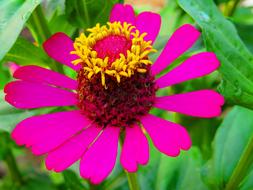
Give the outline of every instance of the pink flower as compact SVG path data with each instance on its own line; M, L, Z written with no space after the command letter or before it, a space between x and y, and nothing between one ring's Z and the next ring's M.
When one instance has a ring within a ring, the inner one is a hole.
M31 117L20 122L12 133L12 137L18 145L24 145L36 155L46 154L46 167L57 172L61 172L80 159L80 173L82 177L88 179L93 183L99 183L109 175L115 164L117 155L120 133L125 135L120 158L123 168L130 172L135 172L139 164L144 165L148 163L149 157L149 147L146 135L150 135L155 147L163 153L169 156L178 156L181 150L188 150L191 146L191 140L185 128L177 124L148 113L152 107L198 117L209 118L219 116L224 100L222 96L211 90L202 90L181 94L159 97L155 95L157 90L209 74L219 67L219 62L214 53L210 52L199 53L189 58L171 71L155 79L157 75L194 44L200 35L199 31L189 24L184 25L175 31L158 58L152 65L148 57L149 53L153 52L152 44L155 40L159 32L161 21L159 14L144 12L135 17L133 9L130 5L116 4L112 10L108 26L97 26L88 30L92 33L88 37L83 34L73 42L69 37L62 33L57 33L44 43L44 48L48 55L57 61L77 71L77 81L56 72L36 66L25 66L18 69L14 74L17 81L11 82L5 86L6 101L19 109L29 109L53 106L72 106L75 110L71 110Z

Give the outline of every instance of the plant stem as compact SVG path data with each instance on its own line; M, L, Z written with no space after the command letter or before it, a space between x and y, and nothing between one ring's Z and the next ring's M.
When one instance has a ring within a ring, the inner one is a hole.
M79 3L79 10L81 11L81 15L83 15L87 23L88 27L90 27L90 19L88 11L88 9L86 0L82 1L78 1Z
M139 184L137 178L137 174L135 173L130 173L125 170L128 180L128 182L130 190L140 190Z
M39 44L40 45L42 45L51 35L50 28L49 30L48 24L43 12L41 5L39 5L34 11L31 15L31 16L28 22L28 27ZM63 69L61 64L59 64L55 61L52 60L48 65L51 69L59 72L63 73Z
M228 1L226 4L225 10L224 11L224 15L227 16L231 17L234 13L237 7L240 2L240 0L236 0L232 1Z
M247 174L248 172L249 167L251 164L253 160L253 156L252 158L253 152L253 136L252 136L250 141L246 147L246 148L243 153L241 158L240 159L227 184L225 188L225 190L232 190L237 189L241 182Z
M126 174L128 180L129 188L131 190L140 190L140 188L137 177L137 173L130 173L125 170L124 170ZM120 137L120 144L122 148L123 145L124 137L122 134Z
M51 33L49 29L48 24L44 15L43 12L41 5L38 5L37 7L31 15L30 20L29 18L29 23L31 24L33 29L36 34L38 42L41 44L51 36Z
M2 139L0 145L3 149L4 150L3 157L4 161L5 161L9 171L13 182L15 182L18 186L22 185L23 181L21 173L18 168L15 158L10 147L9 146L9 140L10 142L9 135L6 133L1 133Z
M17 183L18 186L22 185L23 181L22 176L19 170L15 159L11 150L9 149L6 150L5 161L6 163L10 172L10 174L12 178L13 182Z

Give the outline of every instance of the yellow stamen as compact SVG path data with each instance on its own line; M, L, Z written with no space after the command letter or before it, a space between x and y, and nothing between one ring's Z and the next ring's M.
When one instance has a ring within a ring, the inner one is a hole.
M145 66L153 63L146 57L152 52L156 52L156 50L152 48L151 41L145 41L144 38L148 33L141 33L134 26L125 22L122 24L119 22L114 22L112 23L108 22L106 26L101 26L98 24L94 27L86 30L91 33L87 36L83 33L77 38L75 40L74 44L73 44L75 51L71 51L70 54L76 54L79 58L71 62L76 65L81 63L88 79L90 79L96 74L101 73L101 82L104 87L106 87L105 74L116 78L117 82L120 83L122 77L131 77L135 72L144 73L146 72ZM96 42L110 35L115 35L124 36L127 40L131 40L132 46L130 50L127 50L127 55L120 54L120 58L116 59L113 63L109 63L109 57L105 57L104 59L97 57L97 52L92 49Z

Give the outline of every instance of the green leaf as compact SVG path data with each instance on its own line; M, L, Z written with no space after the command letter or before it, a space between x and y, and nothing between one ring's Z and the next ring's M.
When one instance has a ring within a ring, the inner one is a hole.
M178 0L179 4L187 13L193 17L193 18L202 29L202 35L206 45L207 50L215 52L221 62L221 66L219 69L219 71L222 75L224 81L219 88L220 92L225 96L226 100L232 103L244 106L253 109L253 76L251 71L253 70L253 57L238 35L233 24L229 21L225 19L219 11L216 6L212 0Z
M240 186L240 190L247 190L252 189L253 185L253 169L251 166L251 171L247 177L245 179Z
M252 10L253 12L253 7L237 7L235 13L234 13L232 18L231 18L233 21L234 22L242 24L252 25L253 23L253 17Z
M242 24L235 23L235 25L237 29L239 35L247 47L251 52L252 54L253 52L253 37L252 33L253 29L253 24L250 25Z
M76 174L76 173L70 170L67 170L63 172L64 180L65 178L65 183L68 189L73 190L84 190L86 189L82 184L80 181L80 179Z
M184 189L191 190L205 190L208 188L201 179L200 170L202 166L202 157L200 152L197 147L193 147L188 151L182 151L178 157L169 157L161 153L153 146L150 141L150 160L147 166L140 167L138 171L138 178L142 189L149 190L168 190L166 189L180 190Z
M7 68L6 69L3 65L3 61L1 62L0 63L1 67L0 65L0 75L1 77L0 82L1 80L0 84L0 88L1 90L10 79L11 78L10 73Z
M11 49L6 55L4 58L4 61L11 61L17 63L21 65L37 65L46 66L49 61L50 63L50 59L49 58L42 49L34 45L29 41L23 38L19 37L12 48Z
M215 139L213 143L213 147L214 151L212 159L208 163L205 169L206 170L205 175L206 180L213 189L224 189L227 185L227 189L236 189L240 186L245 185L249 185L249 182L245 181L241 181L249 174L250 165L252 167L253 159L252 155L253 151L253 111L239 106L234 108L230 112L226 117L216 133ZM253 184L252 186L247 189L253 189ZM252 179L252 174L248 179Z
M158 190L163 190L172 189L179 190L183 189L192 190L205 190L208 188L207 187L201 179L201 177L200 172L199 172L202 165L202 158L199 149L196 147L192 147L189 151L185 152L181 152L180 156L176 158L168 157L164 155L162 157L160 162L159 167L158 173L156 179L156 185L155 189Z
M44 5L45 14L47 18L51 18L55 13L56 12L62 14L64 14L65 4L65 0L47 0Z
M15 0L3 1L4 0L0 1L0 42L1 46L0 51L0 61L12 46L16 40L24 25L31 13L35 8L41 1L42 0Z
M119 0L106 0L108 1L100 0L66 0L65 3L65 12L67 16L69 23L70 23L79 28L86 28L95 26L97 23L104 24L109 20L109 15L112 8L114 4L119 2Z
M76 28L71 25L67 20L67 19L66 15L59 15L55 14L52 18L49 23L49 27L52 34L56 33L57 32L62 32L68 35L68 36L72 36L76 29Z
M163 7L159 12L160 15L162 20L161 24L161 28L159 34L159 36L164 35L170 35L180 26L185 23L191 23L193 22L191 18L183 11L180 8L176 2L177 1L169 1L166 6ZM166 40L163 42L165 43L168 41Z

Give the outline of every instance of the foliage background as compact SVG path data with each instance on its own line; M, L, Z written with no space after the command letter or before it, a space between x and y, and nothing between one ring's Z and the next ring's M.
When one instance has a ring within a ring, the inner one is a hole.
M214 119L200 119L177 114L152 110L157 115L184 125L190 133L194 145L189 152L184 152L177 158L166 157L153 148L152 142L150 161L148 165L140 168L137 175L141 189L150 190L183 189L194 190L202 190L209 189L216 190L223 189L232 190L236 189L249 190L253 189L253 73L253 8L249 1L231 0L184 0L132 1L127 1L134 5L136 13L146 10L151 10L160 13L163 22L159 37L154 46L161 51L170 35L180 26L185 23L190 23L202 30L202 38L185 54L176 60L167 70L171 69L196 52L205 51L214 51L221 62L221 66L218 71L208 76L190 81L159 92L163 94L179 93L207 88L215 89L225 96L226 100L222 116ZM9 134L18 122L27 117L56 111L55 107L32 110L18 110L5 103L3 99L4 94L2 90L5 84L12 80L10 63L14 62L20 65L35 64L65 73L74 78L76 74L47 57L40 45L53 33L63 31L74 39L80 31L92 26L97 22L104 23L108 20L108 15L114 3L124 1L120 0L0 0L0 120L0 189L7 190L81 190L92 189L115 190L125 190L129 189L126 176L118 162L110 177L97 187L80 178L78 172L78 164L61 173L57 173L46 171L42 157L35 157L28 151L21 147L17 147L10 138ZM154 61L156 56L151 57Z

